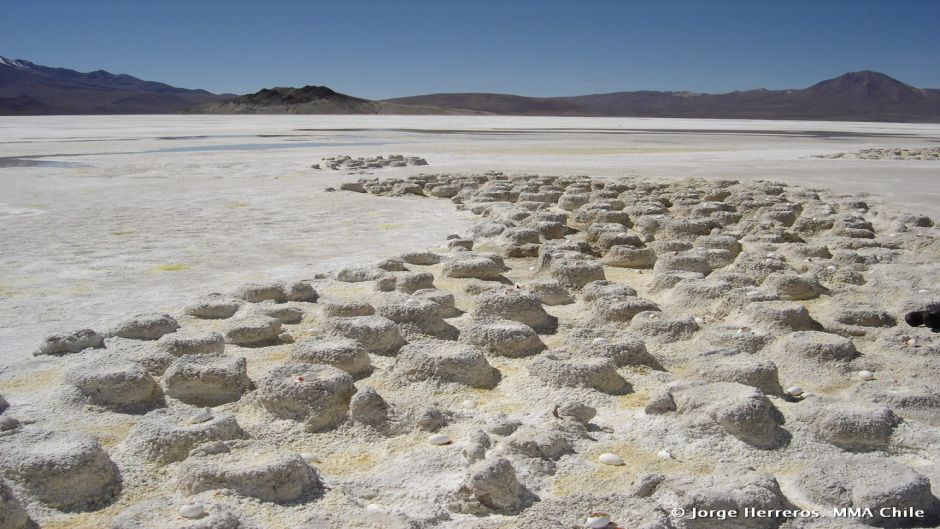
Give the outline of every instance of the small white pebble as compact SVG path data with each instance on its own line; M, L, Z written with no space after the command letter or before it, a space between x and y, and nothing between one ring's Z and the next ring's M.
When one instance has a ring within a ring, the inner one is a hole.
M918 293L926 293L930 292L926 289L922 289L918 290Z
M446 445L451 443L452 441L451 437L446 434L440 433L432 435L428 438L428 442L433 445Z
M383 509L381 505L373 503L371 503L365 506L366 510L373 511L379 511Z
M670 451L666 450L661 450L656 453L656 457L663 459L674 459L673 455Z
M618 455L611 453L603 453L598 456L598 461L606 465L617 466L623 465L624 461Z
M827 270L832 271L836 270L836 267L832 265L830 265L826 267Z
M794 397L798 397L804 394L804 390L801 387L797 386L792 386L788 388L787 387L786 392L787 394Z
M858 378L861 380L865 381L869 381L874 380L875 376L873 372L868 370L862 370L857 373Z
M694 320L698 325L704 325L706 322L704 318L699 317L695 317Z
M315 455L311 453L303 453L302 452L301 457L305 462L310 463L321 463L321 460Z
M203 505L198 503L192 504L186 504L181 507L179 511L180 515L185 518L190 519L195 519L200 518L206 515L206 510Z
M912 337L906 341L906 345L914 347L913 346L918 346L918 341L916 337Z
M420 301L416 299L412 298L408 298L404 303L410 306L416 306L420 305Z
M761 295L761 292L756 290L752 291L748 291L746 295L749 297L756 297Z
M591 513L587 518L585 522L585 527L592 529L601 529L607 527L610 523L610 518L608 514L604 513Z
M211 409L207 408L194 415L189 418L189 423L193 424L197 424L205 422L210 420L214 418L214 416Z
M535 269L535 267L533 266L531 266L527 269L530 271L534 271Z
M597 337L599 338L594 338L592 342L594 346L595 345L605 345L610 343L608 339L603 337Z
M476 400L468 399L463 401L462 400L462 405L466 408L475 408L477 404Z

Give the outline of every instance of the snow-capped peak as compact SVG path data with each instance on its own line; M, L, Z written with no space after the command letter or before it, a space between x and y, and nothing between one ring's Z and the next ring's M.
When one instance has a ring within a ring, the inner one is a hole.
M25 69L31 68L32 64L28 61L23 60L19 59L11 59L0 56L0 65L2 65Z

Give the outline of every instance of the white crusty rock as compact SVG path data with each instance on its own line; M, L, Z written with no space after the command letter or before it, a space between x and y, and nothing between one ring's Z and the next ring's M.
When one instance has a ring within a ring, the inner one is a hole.
M375 314L375 310L373 306L365 301L357 300L329 300L318 303L323 315L328 318L335 317L344 317L367 316Z
M45 338L38 348L33 354L37 356L44 355L61 355L77 353L89 348L99 348L104 347L104 338L96 332L90 329L81 329L74 331L54 334Z
M109 529L247 529L252 526L244 525L241 518L231 505L201 502L180 506L177 497L165 496L136 503L124 509L112 520Z
M396 323L405 336L418 335L425 335L444 340L455 340L460 332L448 323L444 321L441 306L433 301L411 297L406 299L397 297L386 301L376 307L377 314Z
M425 381L431 381L439 383L456 383L474 387L490 389L496 386L500 379L500 372L488 363L483 353L474 346L446 341L426 340L405 345L398 354L392 373L394 377L405 383Z
M0 478L0 529L28 529L33 526L30 519L20 500L15 496L12 489Z
M690 316L684 317L668 317L659 311L645 311L637 314L631 319L629 329L634 334L665 343L669 343L691 339L699 327L694 318Z
M150 462L162 465L186 459L192 449L207 442L239 439L247 437L233 415L225 412L210 412L207 420L197 422L192 419L201 412L197 409L185 409L179 410L159 409L145 414L130 431L120 446L121 450Z
M526 283L524 287L536 294L544 305L554 306L557 305L566 305L574 303L575 299L557 280L549 279L540 279Z
M817 437L847 450L868 450L886 448L895 429L902 420L889 408L881 404L853 401L849 402L831 401L817 397L801 404L796 413L797 418L806 423Z
M706 352L694 358L688 367L692 374L708 382L733 382L757 388L768 395L782 395L783 391L778 376L778 370L776 364L770 360L759 359L747 354L740 354L735 351L720 350Z
M298 454L285 451L259 441L236 440L207 443L193 450L185 465L179 466L178 487L183 494L194 495L205 491L222 490L268 502L285 503L316 497L323 493L323 486L317 471Z
M215 332L201 333L193 333L182 331L165 335L157 341L157 345L160 350L171 355L176 356L206 354L214 354L224 352L225 342L224 337L220 334Z
M647 299L636 297L626 297L602 296L593 300L590 305L590 313L589 317L592 321L605 322L629 322L636 316L641 313L660 310L659 306L655 303Z
M838 335L815 331L799 331L787 334L778 340L772 347L774 356L782 361L796 358L823 362L844 361L853 359L859 354L851 340Z
M143 365L137 362L108 358L103 358L84 363L67 371L64 377L64 382L77 402L99 406L115 411L131 413L149 410L163 405L163 394L158 384Z
M434 276L429 272L420 272L403 271L399 272L390 272L383 275L376 280L375 285L377 290L385 292L397 291L409 294L419 290L434 288Z
M142 340L156 340L166 334L175 332L180 326L174 318L168 314L154 313L147 313L137 315L116 325L109 333L109 335L124 338Z
M794 479L800 491L812 501L827 509L853 507L872 510L873 517L862 516L860 520L866 524L887 528L902 527L928 527L940 522L940 502L931 491L930 480L911 468L887 458L867 456L853 457L837 457L818 459ZM923 517L910 516L915 509L923 511ZM884 515L893 513L892 509L897 509L900 514L893 517Z
M483 280L496 280L500 278L505 269L501 264L488 257L476 254L467 256L458 254L445 262L442 268L442 273L444 277L458 278L471 278Z
M589 258L575 257L552 258L549 264L549 271L552 277L558 281L562 286L576 290L593 281L602 280L606 279L602 263Z
M285 304L280 304L268 301L252 304L249 311L246 311L246 315L256 315L269 317L277 319L283 324L296 324L302 322L304 315L304 310L298 307Z
M369 316L330 318L324 322L324 328L327 333L336 336L340 336L356 340L370 353L382 355L394 355L406 342L402 337L395 322L383 316L373 315Z
M276 367L270 370L257 381L258 398L263 407L280 418L303 421L306 429L313 432L336 426L345 419L350 400L356 391L352 378L348 373L331 366L316 364L298 364L288 363Z
M457 492L458 497L462 496L462 500L471 504L462 506L461 510L475 513L474 503L495 511L512 511L521 505L523 489L517 478L516 472L510 461L503 457L498 456L476 462L468 470L469 474Z
M162 383L166 395L190 404L200 406L216 406L229 402L237 401L243 394L252 389L253 385L247 374L247 363L245 357L236 357L218 354L208 355L186 355L175 360L167 369L162 378Z
M367 352L359 342L348 338L338 337L328 337L318 336L295 343L288 354L288 358L291 362L298 363L323 364L332 366L342 370L355 377L365 375L372 371L371 361Z
M610 359L598 357L580 357L561 352L549 352L540 355L532 359L528 365L528 370L531 375L547 384L558 387L574 387L591 388L607 394L618 395L629 393L632 388L617 371L614 362Z
M483 320L498 319L506 319L516 321L532 327L538 333L554 333L558 325L558 318L550 315L544 309L538 296L532 292L516 289L502 289L495 291L481 293L477 305L473 313L474 318Z
M268 300L280 303L287 301L287 295L285 291L287 287L285 283L280 281L271 281L269 282L247 283L237 288L234 293L235 297L250 303L257 303Z
M533 328L525 324L510 320L482 320L470 322L460 333L459 341L479 347L494 355L510 357L522 357L537 354L547 348Z
M732 527L736 529L776 529L789 517L772 512L787 509L795 509L783 494L777 481L774 477L738 464L720 464L712 474L704 476L680 476L674 479L667 479L657 487L657 494L662 494L678 507L688 513L694 510L711 511L726 509L740 513L750 510L770 511L771 515L757 516L737 516L731 523L718 525L721 527ZM687 516L674 519L682 529L704 529L714 527L714 519L698 517L694 520Z
M72 431L45 431L25 430L12 435L0 436L0 470L3 476L23 489L28 496L52 508L67 511L78 511L99 508L112 502L121 490L120 475L117 468L93 436L84 433Z
M757 327L782 333L790 333L798 331L816 331L821 330L821 325L812 318L804 305L793 301L755 301L742 308L746 318Z
M184 313L197 318L206 319L224 319L233 316L239 309L243 305L244 301L234 297L216 293L208 295L193 302L184 309Z
M235 318L229 321L224 333L226 343L242 346L254 346L265 345L277 341L281 330L282 322L276 318L262 315Z
M677 414L685 418L687 424L693 425L700 424L704 425L713 424L742 441L755 447L767 449L776 448L786 443L789 436L780 426L783 422L783 416L759 389L732 382L719 382L707 384L673 388L670 392Z

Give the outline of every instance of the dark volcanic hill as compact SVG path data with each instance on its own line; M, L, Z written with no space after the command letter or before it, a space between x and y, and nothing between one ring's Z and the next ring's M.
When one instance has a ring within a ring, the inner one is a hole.
M464 109L438 108L430 103L421 106L417 106L397 103L373 101L342 94L324 86L306 86L301 88L278 87L271 89L263 89L253 94L244 95L224 101L209 103L190 110L194 113L249 114L411 114L477 114L474 110Z
M531 98L498 94L435 94L387 100L391 102L414 104L444 104L456 108L470 108L480 111L506 115L619 116L705 118L780 119L868 121L940 122L940 91L915 88L878 72L863 71L850 73L825 81L804 89L780 90L761 89L720 94L702 94L683 92L638 91L551 98Z
M0 57L0 115L69 114L105 114L166 113L177 112L200 104L230 97L213 94L204 90L193 90L178 88L162 83L142 80L126 74L114 74L101 70L83 73L68 69L42 66L25 60L16 60Z

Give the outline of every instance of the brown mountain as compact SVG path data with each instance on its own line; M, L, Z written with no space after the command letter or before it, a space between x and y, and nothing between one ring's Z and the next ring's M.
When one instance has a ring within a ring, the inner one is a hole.
M101 70L85 73L67 69L42 66L28 61L0 57L0 115L71 114L104 114L167 113L176 112L204 103L229 97L213 94L204 90L193 90L178 88L162 83L146 81L124 74L114 74Z
M498 94L438 94L392 99L387 101L413 104L429 104L446 102L447 106L508 115L556 115L712 118L786 119L867 121L940 122L940 91L932 89L919 89L877 72L863 71L850 73L814 85L805 89L775 90L762 89L718 94L702 94L683 92L640 91L551 98L531 98Z
M244 95L224 101L210 103L188 110L193 113L234 114L407 114L411 115L478 114L472 110L435 107L432 103L421 105L409 105L391 102L372 101L336 92L326 86L306 86L301 88L278 87L271 89L263 89L253 94Z
M591 115L585 107L576 103L565 101L559 98L538 98L513 95L489 93L438 93L429 95L397 98L386 100L388 102L410 105L429 105L438 107L467 109L485 113L508 115L553 116L578 116Z

